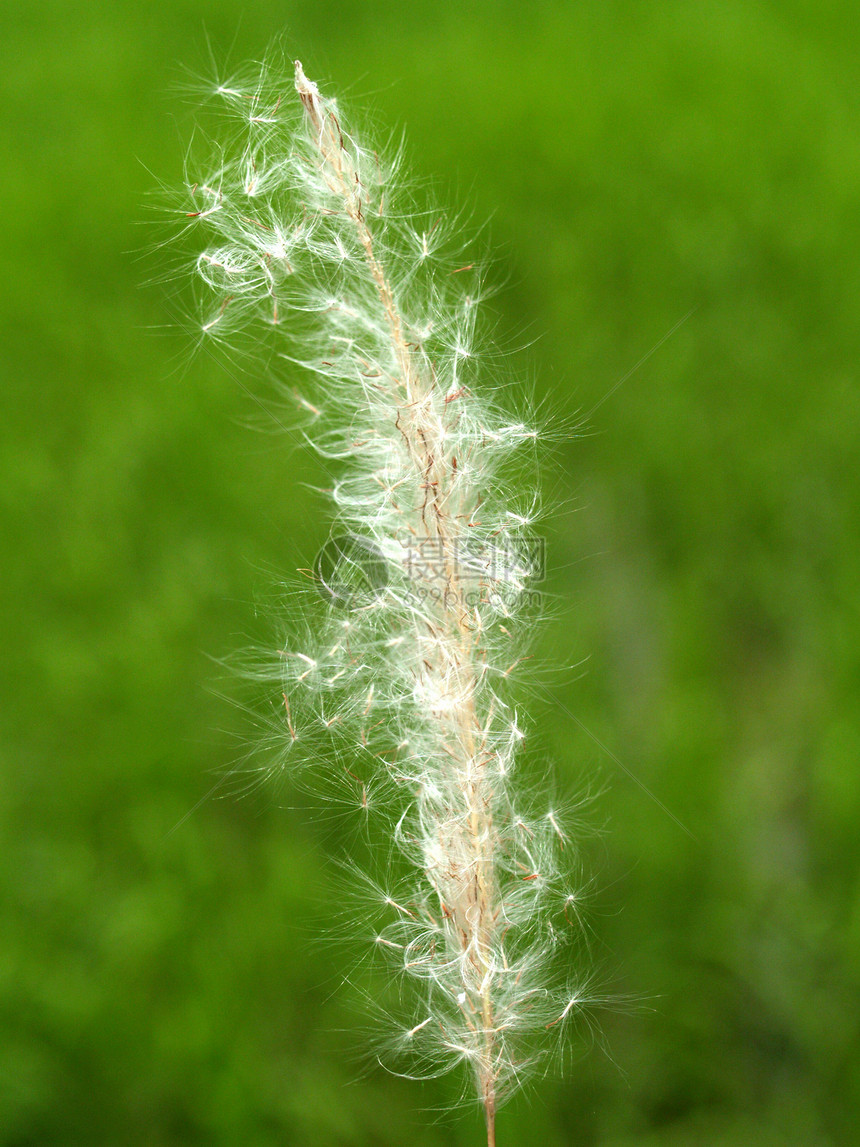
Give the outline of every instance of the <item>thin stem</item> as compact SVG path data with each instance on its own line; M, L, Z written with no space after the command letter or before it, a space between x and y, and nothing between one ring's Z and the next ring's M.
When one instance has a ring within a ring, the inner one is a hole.
M450 537L446 477L450 472L444 442L444 430L428 401L436 381L422 370L422 360L404 334L404 324L363 210L361 181L334 112L325 103L296 62L296 88L311 125L326 185L342 200L345 213L355 228L386 319L403 399L397 402L395 423L402 434L419 473L426 498L419 512L425 533L441 542L446 585L437 625L431 624L431 632L438 635L435 670L442 677L454 667L458 702L452 724L469 780L462 784L462 796L467 806L470 843L465 849L474 867L474 893L464 889L453 904L442 904L443 914L474 970L467 976L464 962L464 987L479 998L484 1039L483 1058L477 1074L486 1114L489 1147L495 1147L496 1071L494 1064L494 1008L491 983L492 943L495 921L496 879L492 846L493 830L484 764L476 762L476 732L481 729L475 703L478 680L475 667L478 634L457 573L455 538ZM457 887L456 877L448 882Z

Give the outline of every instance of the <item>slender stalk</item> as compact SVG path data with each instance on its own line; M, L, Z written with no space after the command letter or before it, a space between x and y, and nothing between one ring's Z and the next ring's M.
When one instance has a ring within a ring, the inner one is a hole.
M438 657L432 671L443 675L447 662L456 666L456 712L457 766L466 773L475 759L476 735L482 731L475 707L477 684L475 673L476 639L481 630L470 616L458 572L454 530L449 511L450 483L446 481L450 465L438 420L428 400L438 383L404 335L404 323L382 263L375 253L373 234L362 210L362 185L345 144L335 111L322 105L316 87L308 82L300 63L296 62L296 88L317 142L323 178L342 199L344 211L355 227L389 327L393 357L398 366L397 385L405 397L392 411L392 418L403 434L426 492L419 516L426 536L440 542L445 575L445 590L436 620ZM490 973L493 934L497 917L491 808L492 794L483 794L487 782L480 766L462 790L468 812L469 838L455 855L470 855L475 878L451 904L445 904L445 884L460 884L460 873L451 871L439 886L440 909L468 961L462 966L473 970L463 986L480 998L485 1050L478 1072L491 1146L495 1141L495 1075L493 1067L493 1031L494 1013Z

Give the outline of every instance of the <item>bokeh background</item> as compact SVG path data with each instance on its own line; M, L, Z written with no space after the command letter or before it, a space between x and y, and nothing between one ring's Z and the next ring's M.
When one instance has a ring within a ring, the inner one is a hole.
M413 1083L360 1063L366 1024L340 949L314 941L331 933L341 893L331 862L343 845L326 812L288 786L240 798L208 795L249 735L236 684L214 664L268 627L273 584L308 563L328 533L317 462L249 429L255 377L193 348L176 318L176 298L149 284L165 261L141 254L159 238L152 196L159 180L178 186L193 118L183 84L212 68L260 56L274 36L344 102L407 134L413 169L448 203L489 218L502 290L492 303L500 334L516 348L506 367L562 417L589 415L587 434L554 443L546 470L548 585L555 618L540 635L538 654L565 669L527 701L540 736L526 767L539 786L550 758L561 793L601 787L581 863L592 876L592 958L608 990L640 1002L594 1015L561 1067L501 1113L499 1144L821 1147L854 1143L860 1119L860 836L860 576L860 379L860 45L854 5L843 0L576 0L572 2L198 2L33 2L3 6L0 481L2 682L0 797L0 1144L429 1146L482 1142L479 1112L443 1113L460 1081Z

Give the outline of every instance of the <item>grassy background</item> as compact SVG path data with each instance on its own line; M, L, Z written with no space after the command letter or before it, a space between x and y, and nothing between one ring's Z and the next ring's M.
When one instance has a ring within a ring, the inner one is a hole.
M317 79L408 137L417 175L437 178L442 200L489 216L507 288L495 302L501 328L537 342L513 363L560 412L593 411L590 436L561 444L546 489L563 504L548 526L549 586L560 607L539 652L562 665L588 658L585 676L561 675L531 713L564 791L591 776L608 787L593 815L608 831L584 856L594 875L595 958L617 990L645 998L639 1014L607 1011L572 1050L561 1078L544 1080L500 1115L499 1144L638 1146L849 1145L860 1117L860 900L858 896L860 614L859 525L860 41L848 0L579 0L569 3L255 3L34 2L3 13L0 304L2 372L0 666L0 1144L429 1145L480 1143L479 1113L437 1117L458 1081L419 1085L355 1067L365 1038L337 950L310 945L332 922L336 891L326 859L338 848L322 815L288 790L246 799L205 799L243 727L210 660L241 647L275 575L306 565L327 533L313 461L243 427L254 406L223 365L191 349L137 253L150 242L148 197L157 179L179 183L190 115L173 82L207 67L206 35L218 60L258 56L276 33ZM691 830L691 838L581 730L580 721ZM608 398L613 386L694 307L694 313Z

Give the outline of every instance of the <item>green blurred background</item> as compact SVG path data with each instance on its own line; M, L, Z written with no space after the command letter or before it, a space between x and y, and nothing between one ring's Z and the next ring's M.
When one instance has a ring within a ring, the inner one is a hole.
M576 0L570 3L234 3L34 3L2 11L2 454L2 724L0 784L0 1144L439 1145L483 1142L478 1110L439 1115L461 1081L415 1084L360 1065L366 1023L339 949L313 943L333 927L339 894L329 859L343 848L323 810L288 787L238 799L206 796L248 736L237 687L212 663L269 629L272 583L310 561L327 533L325 506L307 487L324 479L316 461L248 429L255 378L192 348L163 289L146 285L165 261L138 257L159 235L150 198L158 180L179 185L193 112L175 84L219 61L258 57L276 34L328 90L408 138L414 173L435 181L442 201L489 217L503 291L493 302L500 332L531 346L508 363L560 415L591 412L588 435L555 445L545 493L560 502L546 526L554 618L537 649L553 665L586 664L528 698L540 745L526 766L539 779L547 756L564 794L589 781L605 788L590 816L606 832L583 846L583 869L594 876L592 959L611 990L640 999L639 1008L601 1011L552 1076L502 1111L499 1145L851 1145L860 1116L860 898L860 719L858 297L860 293L860 35L848 0ZM670 817L582 729L582 725L660 799ZM690 310L694 311L613 394L612 389Z

